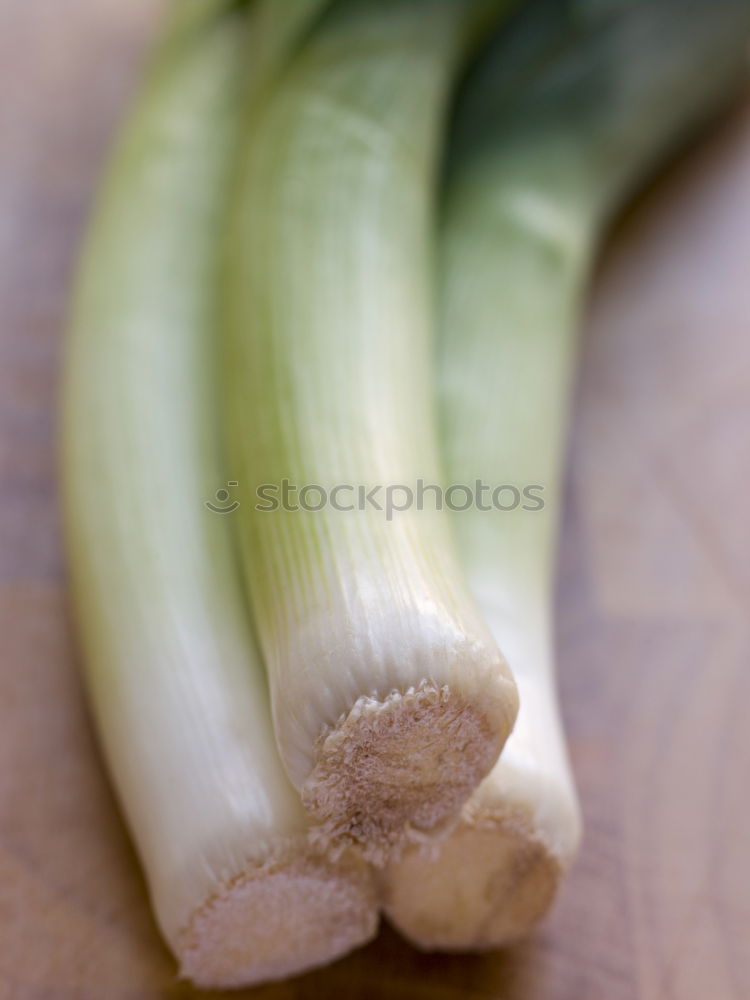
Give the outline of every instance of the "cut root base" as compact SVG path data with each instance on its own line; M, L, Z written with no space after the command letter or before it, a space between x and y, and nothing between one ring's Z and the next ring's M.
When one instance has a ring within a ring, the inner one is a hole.
M497 733L497 724L476 704L444 687L428 684L401 693L395 691L383 700L361 697L340 724L320 742L316 766L302 788L303 800L314 825L312 835L320 846L334 852L354 844L369 862L381 866L408 841L417 841L453 822L463 803L494 763L508 732Z
M414 944L426 950L483 950L507 945L525 935L552 903L562 874L561 864L540 839L533 836L528 827L511 818L498 818L473 826L463 819L447 838L432 845L407 850L393 870L383 873L382 892L384 911L390 922Z
M377 912L371 883L364 867L353 867L349 877L342 876L342 870L316 858L302 857L286 862L275 862L240 876L210 898L194 915L189 926L181 936L176 949L183 976L202 988L227 988L248 986L293 975L332 961L370 939L377 930Z

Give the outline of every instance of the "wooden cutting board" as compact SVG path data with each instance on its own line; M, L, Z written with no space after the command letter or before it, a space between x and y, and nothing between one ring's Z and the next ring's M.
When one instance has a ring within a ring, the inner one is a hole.
M563 705L586 817L586 837L581 857L551 915L528 942L504 953L475 957L425 956L409 948L387 929L373 945L319 973L251 993L258 1000L299 998L573 1000L742 1000L750 996L750 641L750 109L749 104L729 116L700 148L652 190L620 225L595 285L577 399L558 596L558 627ZM149 0L0 0L0 999L7 1000L138 1000L198 996L179 982L150 916L141 876L98 759L83 701L68 627L56 511L54 411L66 291L92 188L110 137L132 87L160 4Z

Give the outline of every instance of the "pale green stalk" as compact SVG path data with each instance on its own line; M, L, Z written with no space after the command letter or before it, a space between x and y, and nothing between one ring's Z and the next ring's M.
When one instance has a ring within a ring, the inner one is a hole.
M159 925L186 976L202 986L234 986L287 975L336 957L371 936L376 925L369 873L351 857L333 863L310 848L303 808L281 765L273 738L265 678L251 635L227 517L206 508L226 479L217 420L217 271L226 191L246 101L246 65L263 33L246 45L247 10L225 0L178 0L172 23L114 154L83 255L70 331L64 399L64 463L65 527L75 614L84 649L88 693L107 763L142 861Z
M336 497L340 505L358 504L357 488L440 481L431 393L430 245L432 196L439 135L453 75L489 15L504 5L463 0L352 0L332 8L253 122L242 163L229 265L228 421L232 478L238 480L242 505L238 513L246 575L270 684L277 741L286 767L317 827L318 838L335 850L354 842L376 863L405 837L423 835L455 812L496 760L516 714L515 687L465 588L444 513L410 510L387 517L379 510L264 511L259 489L266 484L279 502L281 484L352 487Z
M520 691L519 720L497 765L465 806L455 831L434 847L411 851L384 873L385 910L395 925L415 942L427 948L478 948L502 945L523 933L548 907L580 841L580 815L558 711L554 670L551 598L567 418L583 290L602 224L635 182L731 94L742 77L750 28L750 5L733 0L632 0L611 4L573 1L529 3L477 74L459 110L444 213L440 263L441 319L440 369L444 447L449 481L543 486L544 509L458 513L453 520L470 584L494 636L507 655Z

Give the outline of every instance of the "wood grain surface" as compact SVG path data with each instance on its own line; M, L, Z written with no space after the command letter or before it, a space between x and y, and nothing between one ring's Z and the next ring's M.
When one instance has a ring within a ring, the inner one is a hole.
M507 952L476 957L422 956L385 929L376 943L322 972L251 992L257 1000L332 998L446 1000L746 1000L750 995L750 628L750 105L732 113L693 154L657 184L620 225L595 283L576 407L558 593L558 632L563 704L587 823L583 852L551 915L528 942ZM181 982L152 922L141 876L98 759L80 687L68 624L56 510L55 401L67 288L95 178L137 74L159 6L155 0L0 0L0 998L6 1000L142 1000L198 996Z

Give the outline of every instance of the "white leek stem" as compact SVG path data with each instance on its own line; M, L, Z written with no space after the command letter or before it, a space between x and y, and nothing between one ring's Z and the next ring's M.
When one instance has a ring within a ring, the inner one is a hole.
M265 679L251 636L227 518L204 507L226 480L217 428L217 266L226 190L245 100L246 14L225 0L181 1L176 17L114 156L83 257L70 337L64 409L65 521L71 580L92 709L113 780L144 866L158 922L185 975L201 986L236 986L284 976L333 959L371 936L377 924L369 874L356 859L327 860L309 845L305 814L277 756Z
M531 1L510 34L497 43L489 73L478 72L456 126L464 144L455 153L445 208L441 266L442 332L440 359L445 454L449 481L543 486L543 510L471 511L455 515L454 523L470 585L492 631L511 663L521 696L518 721L498 763L465 806L453 832L439 843L411 849L383 872L382 891L387 915L400 930L422 947L451 949L495 947L522 935L550 905L560 878L572 861L580 838L580 816L557 705L553 655L551 594L555 541L560 518L562 463L581 294L602 221L637 179L733 92L741 76L750 23L750 7L735 0L633 0L598 24L596 7L574 20L572 46L567 52L552 38L554 56L533 79L517 75L515 91L507 82L520 53L533 54L533 31L544 46L549 39L547 14L567 21L561 0Z
M452 482L543 486L544 509L456 513L455 524L472 588L489 625L512 664L520 698L519 718L497 765L464 806L458 826L441 842L410 850L384 871L383 890L386 913L398 928L422 946L456 948L489 947L513 939L549 906L561 874L575 853L580 834L580 818L555 696L550 595L554 541L560 502L560 471L581 279L585 269L588 230L584 220L526 186L523 172L504 176L494 161L473 172L465 171L452 185L443 234L442 286L444 337L441 356L446 454Z
M358 488L439 480L431 391L430 272L431 207L439 133L452 75L486 5L458 0L366 2L337 5L310 38L251 129L244 161L229 273L229 425L233 478L239 480L243 504L239 512L245 568L270 683L276 734L284 763L316 825L318 838L335 850L354 842L376 863L404 838L433 829L456 811L495 761L516 715L516 691L504 662L468 595L452 546L446 514L411 509L387 518L378 510L259 511L257 490L265 483L278 491L284 479L299 486L349 484L343 503L356 502Z

